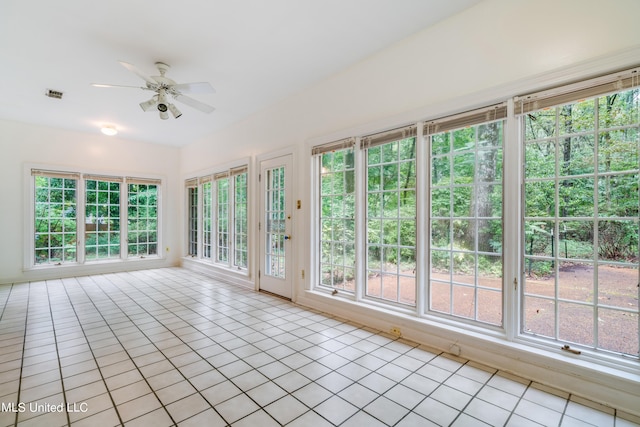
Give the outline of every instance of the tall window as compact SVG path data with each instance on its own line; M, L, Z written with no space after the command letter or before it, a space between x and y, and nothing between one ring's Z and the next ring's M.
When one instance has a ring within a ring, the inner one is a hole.
M319 259L320 277L320 283L325 286L350 292L355 292L355 181L354 138L317 150L320 173L319 189L320 199L320 226L319 241L320 255Z
M522 105L525 174L524 209L524 237L523 242L525 281L522 290L522 321L524 333L546 337L565 343L574 343L594 348L637 355L639 351L639 311L638 300L639 266L639 208L640 145L639 88L587 95L583 92L572 96L580 101L567 102L572 93L560 97L541 98L537 106L526 102ZM629 84L628 78L615 83L611 88Z
M35 233L34 256L34 264L59 264L77 261L77 185L80 178L79 174L38 171L34 170L32 174L35 182L34 229Z
M416 305L416 143L415 127L362 139L362 147L366 149L367 172L366 176L367 198L367 259L365 296L408 305Z
M217 213L216 217L217 231L216 229L217 237L217 252L217 262L228 263L229 259L229 178L227 174L222 177L216 178L216 205Z
M235 192L234 197L234 216L233 214L235 236L234 243L234 266L238 268L247 268L248 256L248 196L247 192L248 188L246 167L233 175Z
M193 182L189 182L187 188L188 210L188 255L195 257L198 255L198 182L196 178Z
M248 190L247 167L243 166L206 176L186 180L185 185L188 202L188 252L192 257L209 260L218 265L245 271L248 265ZM202 254L198 253L198 239L202 242ZM200 191L203 197L197 196ZM200 213L202 218L197 218Z
M120 204L121 178L85 177L85 259L90 260L120 258Z
M486 119L487 111L454 119L448 119L427 125L427 133L433 129L430 139L431 154L430 205L430 265L429 310L497 325L502 325L502 161L503 125L501 121L475 124ZM502 117L506 115L506 107L499 110ZM489 116L495 116L496 111L489 110ZM441 128L454 128L443 132Z
M203 199L202 197L203 212L202 216L203 252L203 258L211 259L212 257L213 239L212 241L213 233L213 220L212 216L213 198L213 185L210 177L206 177L203 182L202 187Z
M158 185L144 182L137 183L128 183L128 252L129 256L136 256L143 257L151 255L158 255Z

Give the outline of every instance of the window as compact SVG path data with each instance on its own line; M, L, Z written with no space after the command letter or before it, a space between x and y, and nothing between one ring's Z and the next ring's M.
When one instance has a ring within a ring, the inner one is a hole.
M319 238L320 258L320 284L333 288L353 293L355 288L355 178L354 139L349 139L333 147L326 147L321 151L317 151L320 168L320 234Z
M366 243L367 259L365 296L408 305L416 305L416 140L414 127L366 138L361 141L366 153L367 172L366 176L367 236Z
M429 310L497 325L502 325L502 293L502 163L503 121L486 122L486 115L505 117L507 109L503 106L498 109L492 108L460 117L427 124L425 133L430 134L430 257ZM444 132L441 128L454 128Z
M569 87L565 93L547 98L540 94L537 106L527 99L520 105L524 146L524 228L523 245L525 281L522 290L522 321L524 333L559 341L618 353L638 355L639 339L638 273L639 269L639 216L640 212L638 186L640 171L640 117L639 103L640 91L637 87L620 90L622 86L634 86L632 78L616 80L610 87L596 86L582 92L573 92Z
M247 173L244 168L233 175L235 192L234 199L234 231L235 235L234 254L234 267L247 269L248 255L248 191Z
M188 255L195 257L198 255L198 185L197 187L198 180L196 179L187 184L188 212Z
M248 265L248 193L247 166L241 166L201 177L186 180L185 184L187 196L189 217L187 221L188 236L187 251L192 257L210 261L219 266L223 266L240 270L246 270ZM198 253L198 239L202 242L201 254ZM200 211L202 216L199 221L198 217ZM202 196L198 198L198 191Z
M105 176L47 170L31 169L34 194L33 205L33 258L27 262L27 266L75 264L158 255L159 234L158 229L158 204L159 180L111 176Z
M312 264L315 289L340 293L359 302L438 321L504 332L505 339L562 349L576 347L596 361L614 356L640 356L640 80L638 68L520 97L499 104L421 123L369 136L349 138L311 148L314 171L314 244L318 255Z
M229 178L227 174L223 176L216 178L216 205L217 213L216 217L217 229L217 247L217 262L228 263L229 259Z
M35 198L34 209L35 213L34 234L34 265L49 264L61 264L77 261L77 188L80 174L41 171L33 170L32 174L35 182Z
M158 255L158 184L140 182L142 183L128 183L128 256L135 256L144 257L152 255Z
M203 230L203 258L211 259L213 246L212 241L213 234L212 221L212 205L213 201L212 197L213 191L213 187L211 177L206 177L203 181L202 188L203 196L202 200L203 210L202 218L203 222L202 226Z
M95 177L85 177L85 260L94 260L120 258L120 247L121 243L120 234L120 203L121 179L117 178Z

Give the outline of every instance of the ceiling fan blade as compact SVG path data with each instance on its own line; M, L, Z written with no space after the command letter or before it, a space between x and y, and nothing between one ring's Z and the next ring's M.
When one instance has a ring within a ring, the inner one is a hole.
M187 96L179 94L179 95L175 96L175 99L189 106L205 113L209 113L214 112L215 108L209 105L196 100Z
M109 84L93 83L90 85L94 87L105 88L131 88L147 90L151 90L150 88L146 87L137 86L119 85Z
M135 66L126 62L122 61L119 61L120 64L144 80L149 84L152 85L157 86L158 83L150 77L145 74Z
M215 93L215 89L211 85L210 83L206 82L196 82L192 83L175 84L173 88L180 92L187 93Z

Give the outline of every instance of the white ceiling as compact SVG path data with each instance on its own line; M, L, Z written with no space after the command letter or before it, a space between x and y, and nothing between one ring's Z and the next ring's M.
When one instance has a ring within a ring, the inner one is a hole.
M177 146L182 146L232 124L347 67L416 32L476 4L481 0L195 0L169 1L111 0L100 2L81 0L36 1L2 0L0 4L0 118L84 132L98 132L101 124L115 124L123 138ZM216 108L212 114L206 114L176 102L184 115L178 119L161 120L156 112L143 112L138 103L151 98L151 92L134 89L91 87L91 82L143 86L145 82L121 66L118 61L130 62L149 75L158 75L154 62L161 61L172 66L166 75L179 83L209 81L217 93L191 96ZM43 96L47 89L63 91L63 99L57 100Z

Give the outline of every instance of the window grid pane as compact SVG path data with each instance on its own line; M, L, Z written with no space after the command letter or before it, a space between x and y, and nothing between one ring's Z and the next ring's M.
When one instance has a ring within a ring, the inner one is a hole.
M46 264L58 264L76 262L77 222L76 211L77 213L76 194L77 180L71 179L42 176L35 176L35 230L34 261L35 265Z
M131 256L138 256L142 257L158 254L158 219L157 206L158 186L154 184L128 184L128 254Z
M502 325L502 270L502 164L503 122L493 122L457 130L431 135L431 168L430 257L431 263L429 295L429 310L493 325Z
M640 313L638 304L639 252L638 239L640 234L638 222L640 203L638 180L640 175L639 100L640 90L636 88L530 113L524 116L525 166L524 258L525 276L522 313L523 332L556 340L624 354L638 355L640 346L638 337Z
M212 229L212 182L208 181L202 185L203 199L202 198L203 210L203 252L202 256L207 259L211 259L213 230Z
M355 292L355 177L354 150L350 148L322 154L318 159L320 163L320 222L321 226L319 243L320 247L320 284L325 286L350 292Z
M216 180L217 192L216 206L217 212L217 262L225 263L229 263L229 178L224 178Z
M247 268L248 256L248 222L247 211L248 207L247 188L247 172L241 174L235 175L234 180L234 243L234 266L241 268Z
M415 159L416 138L413 137L366 149L367 165L367 279L365 293L368 297L415 307L416 301L416 165Z
M198 187L188 187L188 213L189 217L188 224L188 255L195 257L199 254L197 253L198 241Z
M85 183L85 260L111 259L120 257L120 196L121 186L119 182L104 181L88 179Z

